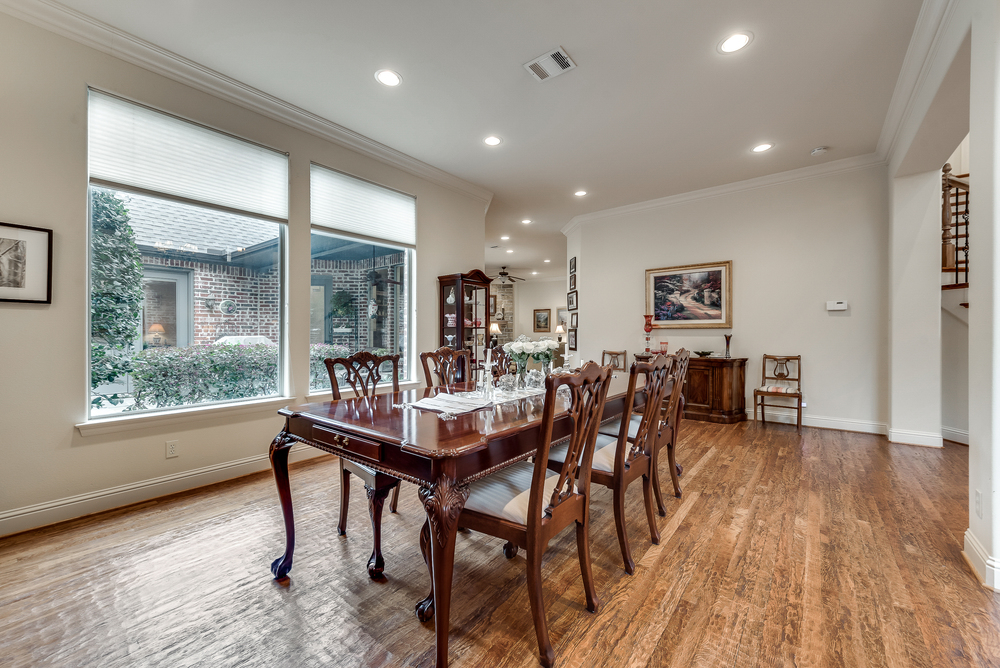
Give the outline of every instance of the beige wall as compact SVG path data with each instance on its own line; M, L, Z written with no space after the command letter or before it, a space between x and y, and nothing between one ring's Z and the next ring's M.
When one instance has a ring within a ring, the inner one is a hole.
M54 229L53 303L49 305L0 304L0 380L0 535L267 467L267 446L282 424L273 406L240 412L212 411L159 424L101 435L83 436L73 425L85 421L87 402L87 86L94 86L290 153L290 207L286 317L288 336L288 395L302 401L308 389L309 295L309 165L311 160L417 196L418 242L416 270L417 350L436 348L436 276L484 266L484 200L450 190L393 167L0 13L0 85L4 98L0 111L0 221ZM180 458L164 458L164 440L179 440Z
M748 357L747 396L759 378L762 353L803 355L806 425L884 432L887 418L887 180L884 166L876 166L620 214L586 222L567 232L567 256L577 256L579 301L579 360L598 359L602 349L627 349L630 354L643 347L644 269L725 260L733 261L733 356ZM724 329L670 330L654 330L653 341L669 340L670 350L724 350ZM846 312L826 312L825 301L844 300L851 306Z
M515 337L523 334L534 339L544 336L556 337L555 328L558 323L557 310L566 307L566 280L561 278L538 281L526 281L515 284L515 314L514 331ZM534 309L550 309L550 332L535 332L533 326L533 313Z

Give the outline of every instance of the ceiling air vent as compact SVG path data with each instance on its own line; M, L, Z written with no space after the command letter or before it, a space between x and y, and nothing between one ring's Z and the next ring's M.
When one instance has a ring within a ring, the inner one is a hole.
M541 82L575 68L576 66L563 49L560 47L550 51L535 59L524 64L525 69L537 80Z

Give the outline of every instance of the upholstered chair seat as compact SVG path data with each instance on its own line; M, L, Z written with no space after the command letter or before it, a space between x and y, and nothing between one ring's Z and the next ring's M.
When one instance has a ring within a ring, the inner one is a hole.
M522 524L527 524L529 499L531 491L534 464L527 462L518 462L471 484L469 497L465 505L465 509ZM559 478L559 473L551 472L545 479L543 490L543 497L550 498Z

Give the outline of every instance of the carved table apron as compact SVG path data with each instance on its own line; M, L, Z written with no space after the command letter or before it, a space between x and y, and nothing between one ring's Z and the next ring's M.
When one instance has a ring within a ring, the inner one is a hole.
M438 668L448 665L448 631L457 522L469 493L469 483L515 462L531 457L537 446L537 432L543 409L544 394L496 405L491 409L460 415L452 420L441 420L436 413L398 406L440 392L470 391L473 385L461 384L443 388L429 388L289 407L278 411L286 419L284 428L271 443L269 454L284 518L286 537L285 553L270 565L274 578L283 578L291 571L294 546L294 523L287 464L289 448L298 441L417 485L427 518L420 536L421 544L430 543L431 593L415 607L421 621L435 620ZM621 414L628 374L618 374L611 385L603 419ZM553 430L554 441L568 434L569 427L563 414L557 415Z

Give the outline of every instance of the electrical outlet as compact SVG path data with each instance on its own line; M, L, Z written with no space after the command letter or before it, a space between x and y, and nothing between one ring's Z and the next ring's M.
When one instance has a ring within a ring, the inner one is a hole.
M975 490L975 512L978 517L982 518L982 498L980 490Z
M174 440L170 441L165 442L166 450L165 454L166 458L175 458L179 456L178 449L178 441Z

